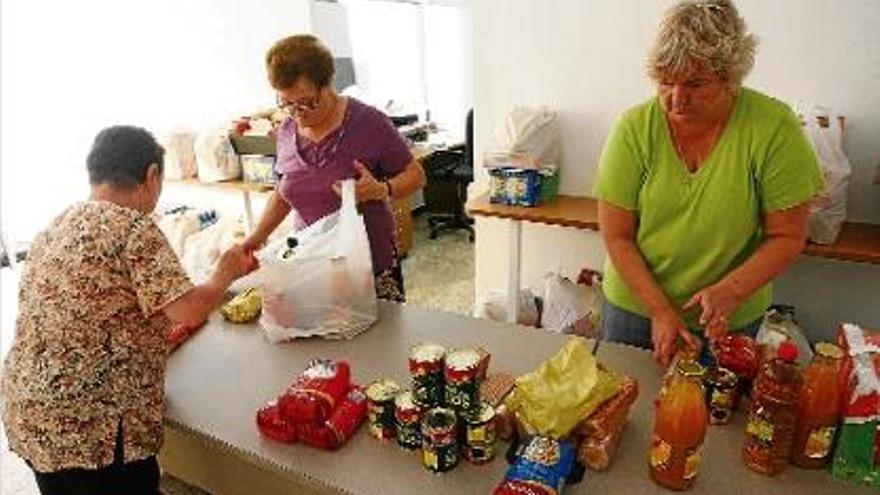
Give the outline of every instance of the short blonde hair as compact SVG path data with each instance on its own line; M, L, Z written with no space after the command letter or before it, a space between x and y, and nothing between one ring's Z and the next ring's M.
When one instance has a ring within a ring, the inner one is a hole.
M688 0L680 2L668 11L661 24L660 29L648 58L647 68L649 77L657 82L668 74L679 74L694 66L713 71L728 82L738 86L752 68L758 39L747 31L746 24L731 0Z

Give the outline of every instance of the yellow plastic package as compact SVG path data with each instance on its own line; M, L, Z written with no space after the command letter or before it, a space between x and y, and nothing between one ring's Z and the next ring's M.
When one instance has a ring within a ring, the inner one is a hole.
M620 391L623 379L615 373L599 367L596 359L591 353L586 339L577 337L569 340L557 354L545 362L535 371L517 378L515 387L506 401L507 408L514 413L528 432L559 439L568 435L582 419L590 415L602 404Z
M249 323L257 319L260 314L262 307L262 299L260 291L255 288L250 288L235 297L221 307L220 311L223 317L232 322L237 323Z

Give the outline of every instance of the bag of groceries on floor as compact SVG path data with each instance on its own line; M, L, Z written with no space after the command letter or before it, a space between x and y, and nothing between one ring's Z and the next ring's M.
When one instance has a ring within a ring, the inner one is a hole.
M318 221L296 234L295 248L285 238L267 247L261 255L261 267L254 278L263 293L263 309L260 321L270 341L275 343L303 337L320 336L327 338L351 338L369 328L377 320L377 306L374 287L370 245L362 217L357 213L354 180L347 180L342 182L342 200L340 210Z

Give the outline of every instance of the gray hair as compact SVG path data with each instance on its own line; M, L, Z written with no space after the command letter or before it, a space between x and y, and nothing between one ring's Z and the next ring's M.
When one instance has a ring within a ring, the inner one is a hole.
M661 80L665 75L681 73L694 66L713 71L731 84L738 86L753 66L757 42L757 38L747 32L747 26L731 0L686 0L678 3L668 11L663 20L647 61L648 75L655 81Z

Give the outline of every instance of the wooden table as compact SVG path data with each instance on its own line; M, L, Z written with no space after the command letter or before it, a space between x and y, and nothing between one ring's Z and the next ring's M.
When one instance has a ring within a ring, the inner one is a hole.
M521 250L521 223L525 221L572 228L599 231L597 202L594 198L582 197L560 196L553 200L534 207L515 207L489 203L488 194L482 194L469 201L467 205L468 212L472 215L498 218L510 220L510 253L508 273L508 322L516 322L517 295L519 290ZM880 225L857 223L845 223L839 237L835 243L830 245L819 245L809 242L804 251L806 255L853 262L880 264Z
M166 382L166 442L159 457L163 470L217 495L296 493L301 494L330 493L382 495L447 494L488 494L502 478L507 467L502 456L481 467L463 461L453 472L437 476L423 469L418 454L401 450L393 443L374 440L363 427L338 452L326 452L299 444L284 445L261 438L254 423L255 410L286 387L311 357L345 359L351 364L355 381L362 384L387 376L407 385L406 359L412 343L434 341L449 347L481 346L492 352L490 370L521 374L534 369L563 345L568 337L533 329L381 302L379 322L366 333L350 341L307 340L277 345L269 344L257 325L236 325L224 322L215 315L207 325L169 358ZM616 344L603 344L598 359L613 369L637 377L641 389L611 468L603 473L588 473L584 482L567 488L564 494L668 494L648 478L647 459L652 424L652 402L660 386L660 373L648 352ZM749 471L739 457L743 433L742 414L738 414L733 424L722 427L710 427L699 478L691 494L746 493L750 495L790 494L841 495L868 493L864 488L834 482L827 472L790 468L777 477L766 477Z

